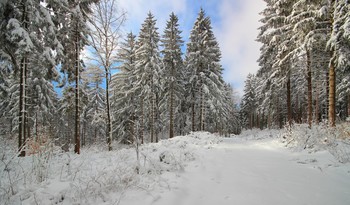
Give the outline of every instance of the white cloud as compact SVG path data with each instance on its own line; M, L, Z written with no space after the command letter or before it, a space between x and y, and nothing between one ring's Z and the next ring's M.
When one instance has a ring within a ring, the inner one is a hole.
M219 13L221 20L220 26L214 25L215 32L219 42L222 53L222 63L225 69L224 74L225 81L232 83L241 95L243 93L244 81L248 73L256 73L258 66L257 60L259 56L260 43L256 42L255 40L258 34L258 28L260 25L259 20L261 17L259 14L266 6L263 1L249 0L223 0L219 8Z

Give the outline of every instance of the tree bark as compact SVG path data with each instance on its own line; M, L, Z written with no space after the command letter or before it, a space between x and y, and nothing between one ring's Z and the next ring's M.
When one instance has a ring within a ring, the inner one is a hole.
M170 87L170 116L169 133L169 138L173 138L174 136L174 87L173 83L174 83L172 80ZM171 74L172 78L175 78L175 66L173 60L172 63L172 70Z
M106 136L107 134L107 140L108 150L111 151L112 149L112 131L111 116L110 109L109 92L109 80L110 82L109 76L109 65L107 65L108 67L105 68L105 72L106 86L106 100L107 118L107 131Z
M204 89L200 88L201 92L200 90L200 116L199 131L203 131L204 123L204 101L203 90ZM201 84L202 86L202 83Z
M194 133L195 129L195 104L196 103L192 102L192 130ZM194 93L193 95L193 101L194 99Z
M290 128L292 125L292 114L291 97L291 86L290 73L288 73L287 86L287 110L288 124Z
M311 58L310 51L307 50L307 75L308 99L308 126L311 130L312 124L312 116L313 112L312 105L312 80L311 63Z
M141 144L144 144L144 104L142 96L141 98L141 115L140 119L141 117L140 122L140 134Z
M348 103L347 108L347 117L350 117L350 94L348 94L348 100L347 98Z
M18 146L19 152L20 150L19 156L23 157L25 156L25 152L24 148L25 144L26 126L26 114L25 116L26 108L25 104L26 92L26 88L25 90L26 84L26 75L27 65L26 58L23 58L21 63L20 74L20 89L19 108L19 131L18 142Z
M27 68L27 58L24 56L21 61L20 76L20 87L19 108L19 127L18 142L18 146L19 152L20 150L19 156L24 157L25 155L25 150L24 150L26 139L26 121L27 123L26 116L26 88ZM24 29L28 30L28 23L29 21L27 12L27 8L25 4L25 1L22 1L23 11L22 9L23 14L21 19L23 24ZM16 59L14 59L15 63Z
M320 108L319 103L319 84L320 83L316 82L316 94L315 98L316 96L315 102L316 100L315 105L315 120L316 124L319 124L319 108L320 110L319 106Z
M155 134L155 94L152 94L151 112L151 140L152 144L154 142Z
M328 96L328 100L326 100L325 111L324 110L325 118L326 119L328 119L329 115L328 116L329 112L329 70L327 70L326 74L325 78L326 76L326 96Z
M171 89L170 105L170 117L169 132L169 138L173 138L174 136L174 101L173 94L173 90L171 87L172 91Z
M80 68L79 55L80 57L79 46L80 41L79 32L78 28L79 30L78 22L76 22L76 29L75 33L76 37L75 42L75 86L75 144L74 151L76 154L80 154L80 122L79 103L80 98L79 87L79 70Z
M335 116L336 118L335 111L335 94L336 86L335 82L336 80L336 76L335 69L333 61L331 61L329 69L329 112L328 114L329 124L331 127L335 127Z

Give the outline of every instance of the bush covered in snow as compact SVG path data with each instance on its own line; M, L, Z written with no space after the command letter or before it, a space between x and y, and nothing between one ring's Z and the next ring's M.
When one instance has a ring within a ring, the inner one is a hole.
M187 162L195 160L198 157L196 151L201 148L207 149L221 141L214 134L204 133L192 133L186 136L181 136L166 140L162 140L158 143L141 145L139 149L140 157L138 163L134 147L123 148L110 152L106 151L102 151L98 145L89 147L83 149L81 155L77 155L72 152L64 152L53 146L48 146L41 152L36 153L26 157L17 157L17 153L10 150L16 150L14 142L10 146L3 141L1 145L0 182L0 198L1 204L92 204L108 202L108 203L117 204L128 190L139 190L148 192L161 183L166 184L166 180L161 178L163 173L175 174L184 170Z
M334 129L329 127L324 123L317 125L313 125L311 129L309 128L307 124L295 124L291 127L287 127L284 132L280 136L283 143L285 143L285 146L292 148L298 151L304 150L306 149L312 152L323 150L327 150L340 162L345 163L350 162L350 127L349 122L345 122L345 123L337 125Z

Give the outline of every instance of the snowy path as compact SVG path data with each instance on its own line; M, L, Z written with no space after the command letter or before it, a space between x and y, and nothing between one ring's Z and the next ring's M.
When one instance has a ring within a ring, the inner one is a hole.
M180 173L178 177L169 178L170 190L155 193L143 200L143 204L166 205L194 205L198 204L203 205L230 205L234 204L241 205L271 205L275 204L292 205L304 205L302 204L315 205L350 205L350 170L349 166L344 166L336 167L336 163L330 154L326 152L321 152L314 154L298 153L294 153L287 149L282 147L279 143L272 140L254 141L245 141L234 139L225 139L222 143L213 146L213 148L206 150L201 150L200 155L200 160L197 160L186 167L186 172Z

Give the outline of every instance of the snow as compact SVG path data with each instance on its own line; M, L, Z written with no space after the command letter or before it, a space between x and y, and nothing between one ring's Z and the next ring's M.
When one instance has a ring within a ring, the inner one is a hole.
M287 147L282 137L283 131L273 130L251 130L229 138L222 138L217 135L204 132L196 132L151 144L145 144L140 147L140 173L136 173L136 153L134 148L119 148L111 152L105 151L105 145L84 148L81 155L76 155L70 152L64 153L54 147L40 153L23 158L12 158L7 144L0 165L0 184L2 188L0 192L0 204L116 204L137 205L141 204L166 205L191 205L195 204L208 205L216 204L225 205L233 204L268 205L275 204L344 205L350 204L350 163L340 163L327 149L315 151L294 149ZM9 172L11 177L11 184L8 180ZM9 194L13 188L14 194ZM5 170L5 164L9 164Z

